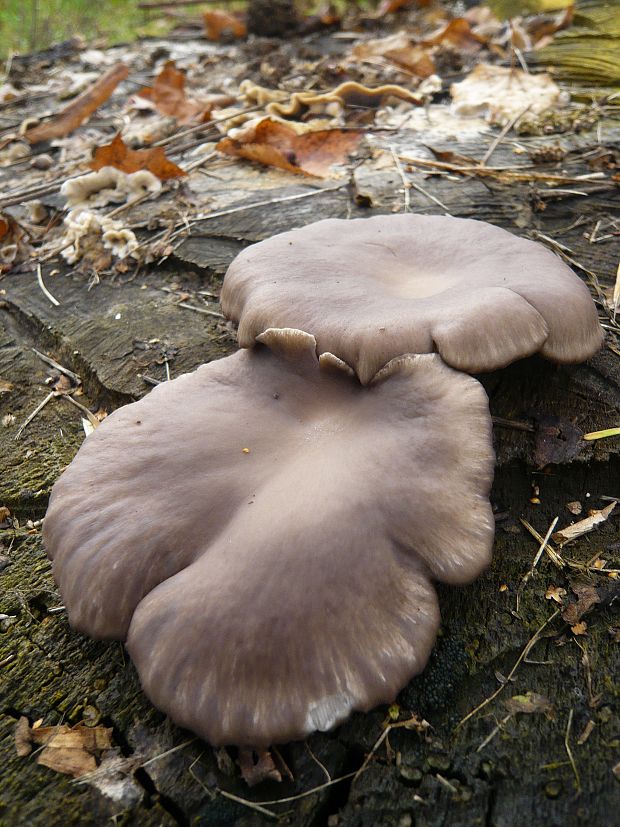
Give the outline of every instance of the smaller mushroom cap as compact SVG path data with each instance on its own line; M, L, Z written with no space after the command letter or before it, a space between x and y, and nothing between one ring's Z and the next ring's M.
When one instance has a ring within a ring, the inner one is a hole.
M354 709L365 710L392 699L403 685L423 668L435 639L440 616L431 577L452 583L470 582L489 563L495 522L487 499L494 467L487 397L477 381L446 366L437 355L405 356L388 365L365 390L338 359L328 354L317 360L315 338L298 330L269 330L255 349L239 352L158 387L146 397L111 414L87 440L53 489L43 534L71 624L95 637L125 639L147 695L176 721L215 744L262 745L294 739L339 723Z
M253 347L256 337L269 327L299 327L314 334L320 352L331 352L353 367L365 385L386 362L405 353L439 353L450 366L472 373L490 371L537 352L556 362L578 363L593 355L602 343L602 331L587 287L558 257L541 245L484 222L440 216L393 215L351 220L328 219L268 239L243 250L231 264L225 278L221 296L223 313L239 323L238 339L242 347Z

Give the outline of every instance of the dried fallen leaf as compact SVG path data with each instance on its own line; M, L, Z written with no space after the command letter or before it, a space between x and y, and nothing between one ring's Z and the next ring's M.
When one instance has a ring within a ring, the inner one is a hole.
M565 588L554 586L549 586L546 591L545 594L546 599L552 600L561 605L563 601L563 598L567 593Z
M569 512L577 516L582 513L583 508L581 503L578 501L572 501L568 503L567 502L566 507Z
M246 127L238 131L235 137L226 137L219 142L216 147L219 151L229 155L241 157L295 173L323 177L328 175L333 164L344 162L349 154L355 150L362 134L357 131L345 131L337 129L323 130L298 135L289 125L269 119L263 119L257 123Z
M553 718L555 714L555 709L552 703L544 695L531 691L527 691L526 693L514 696L504 702L509 712L513 714L518 713L532 714L539 713L543 713L549 718Z
M243 19L239 16L220 10L211 10L203 12L203 17L206 39L213 41L220 41L223 37L230 38L243 38L247 36L247 27Z
M433 59L426 48L422 45L412 43L408 33L401 31L386 37L361 42L352 48L351 57L356 60L367 60L373 58L381 58L422 78L427 78L435 72L435 65Z
M504 125L527 111L531 114L539 115L551 108L563 104L563 98L559 88L547 73L534 75L515 68L508 68L481 63L477 65L464 80L451 86L454 110L461 115L485 115L489 122Z
M577 636L582 635L587 635L587 623L584 621L580 621L580 622L570 627L573 634Z
M32 144L40 141L63 137L69 134L83 124L111 95L118 84L128 76L128 69L123 63L117 63L92 85L50 121L42 124L26 131L25 138Z
M174 61L167 61L162 69L155 79L152 87L145 87L137 93L139 97L150 102L157 111L164 115L172 117L182 124L192 121L205 121L209 119L211 109L216 102L231 101L227 96L219 96L217 100L201 101L187 98L185 91L185 74L176 67Z
M256 751L256 762L254 759L254 751L248 748L239 750L237 762L238 763L243 777L250 788L266 780L280 782L282 779L281 773L276 766L270 751L264 749Z
M27 718L21 716L15 728L15 745L18 756L25 757L32 751L33 746L43 747L42 751L37 753L37 763L59 772L71 775L76 778L93 771L97 766L96 758L104 751L112 748L111 734L113 729L102 727L87 727L81 724L73 728L63 725L46 727L38 726L29 727Z
M606 521L618 503L613 502L608 506L600 510L594 509L590 512L589 516L553 534L552 539L557 543L562 545L583 535L590 532L598 525Z
M185 172L166 157L163 147L155 147L138 150L132 150L126 145L118 133L111 143L97 148L89 165L91 169L98 170L106 166L112 166L127 173L132 173L141 170L147 170L162 180L170 179L185 176Z
M473 32L469 22L463 18L455 18L450 21L437 32L424 41L424 45L447 45L464 52L475 52L480 50L485 42L484 38Z
M601 602L600 595L595 587L587 584L577 584L571 586L572 590L577 597L577 601L568 605L566 609L562 612L562 618L572 626L576 625L581 619L584 614L595 605Z

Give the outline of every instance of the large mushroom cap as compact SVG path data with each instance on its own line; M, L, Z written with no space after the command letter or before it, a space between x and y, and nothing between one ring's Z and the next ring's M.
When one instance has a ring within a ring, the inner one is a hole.
M601 345L602 331L588 289L562 261L542 245L519 238L486 222L438 216L393 215L351 220L328 219L271 238L247 248L234 259L225 278L221 298L224 313L239 323L239 342L242 347L253 347L256 336L269 327L299 327L314 334L320 352L330 351L351 365L365 385L385 363L404 353L439 353L450 366L473 373L497 369L536 352L557 362L580 362L594 354Z
M435 638L439 617L431 576L452 583L470 582L489 562L494 528L488 497L494 465L486 393L475 380L444 365L437 355L403 357L387 366L366 389L332 355L317 360L315 338L300 331L268 331L254 351L242 351L156 388L144 399L114 412L88 439L55 486L44 525L45 541L72 625L95 637L126 639L145 690L158 707L214 744L262 745L290 740L335 725L353 711L391 700L408 679L423 668Z

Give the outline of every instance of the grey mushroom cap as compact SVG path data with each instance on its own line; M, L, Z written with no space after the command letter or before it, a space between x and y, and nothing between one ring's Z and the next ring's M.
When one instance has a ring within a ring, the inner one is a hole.
M54 487L43 535L72 625L93 637L125 639L147 696L177 722L214 744L260 746L296 739L338 724L351 712L391 701L408 680L423 669L436 637L440 617L432 579L461 584L472 580L489 564L495 524L488 500L494 461L487 397L477 381L446 366L437 355L405 356L390 363L366 389L335 356L317 358L315 338L296 330L269 330L255 349L239 352L158 387L146 397L111 414L87 440Z
M225 314L239 323L238 338L241 347L253 347L256 337L269 327L298 327L316 336L319 353L329 351L351 365L365 385L386 362L405 353L439 353L448 365L472 373L494 370L537 352L554 362L578 363L592 356L602 344L602 330L588 288L556 255L537 243L514 236L501 228L476 220L406 214L349 220L327 219L249 246L232 261L225 278L220 300Z

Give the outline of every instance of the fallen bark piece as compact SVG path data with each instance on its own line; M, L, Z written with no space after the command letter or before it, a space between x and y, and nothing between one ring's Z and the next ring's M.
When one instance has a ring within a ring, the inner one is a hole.
M108 100L118 84L128 76L128 69L123 63L117 63L98 80L49 122L40 125L26 131L25 138L32 144L41 141L64 137L86 122L99 107Z
M589 516L553 534L552 538L559 546L576 539L591 531L598 525L606 521L609 516L618 504L614 502L599 511L595 509L590 512Z

